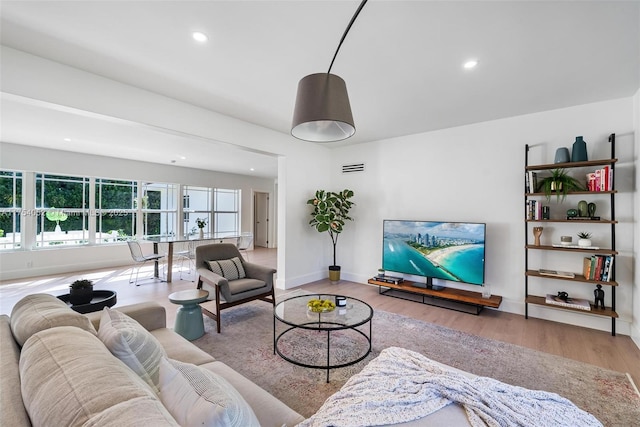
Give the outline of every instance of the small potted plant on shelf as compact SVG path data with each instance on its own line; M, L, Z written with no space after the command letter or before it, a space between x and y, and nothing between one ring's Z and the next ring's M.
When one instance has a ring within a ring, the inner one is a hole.
M564 169L555 169L551 171L551 176L546 177L539 183L539 190L543 191L547 200L551 199L552 194L555 194L559 202L564 200L569 192L574 191L578 191L585 190L581 183L569 175Z
M92 301L93 295L93 283L89 280L85 279L81 279L73 282L69 287L70 288L69 301L72 305L78 305L87 304Z
M580 232L576 235L579 237L578 244L578 246L584 247L588 247L592 246L592 243L591 238L592 234L588 232Z

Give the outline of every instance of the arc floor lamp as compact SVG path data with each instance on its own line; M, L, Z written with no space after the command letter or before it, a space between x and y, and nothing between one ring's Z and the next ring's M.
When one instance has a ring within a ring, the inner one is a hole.
M346 29L340 41L330 65L327 73L318 73L307 75L299 81L292 125L291 134L298 139L320 143L333 142L347 139L355 134L355 127L345 82L341 77L331 73L331 69L336 58L339 50L356 18L368 0L363 0L356 11Z

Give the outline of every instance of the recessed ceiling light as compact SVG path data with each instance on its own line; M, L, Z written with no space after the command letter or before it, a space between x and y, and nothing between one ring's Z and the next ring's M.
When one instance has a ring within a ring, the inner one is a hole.
M64 141L69 142L71 142L71 138L64 138Z
M468 61L464 63L463 67L466 69L472 69L476 67L478 65L479 61L477 60L468 60Z
M179 156L179 159L184 160L186 160L186 157L184 156Z
M207 41L208 40L208 36L205 34L201 32L193 32L192 35L193 39L199 42L203 43Z
M254 171L255 169L254 168L250 168L250 171Z

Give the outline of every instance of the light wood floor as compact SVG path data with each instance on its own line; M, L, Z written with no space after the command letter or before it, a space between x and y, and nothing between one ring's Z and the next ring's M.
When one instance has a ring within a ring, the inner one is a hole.
M478 316L377 294L379 289L373 286L344 281L333 285L326 279L300 287L313 292L336 293L364 300L375 309L396 313L477 335L534 349L617 371L630 373L636 385L640 386L640 350L628 336L618 335L614 337L606 332L532 318L527 319L519 315L486 309ZM117 291L118 306L144 301L155 300L167 308L167 325L173 325L177 306L169 302L167 297L170 293L180 290L194 288L195 284L187 273L185 264L182 281L174 269L174 281L169 284L151 278L151 269L140 271L140 287L129 283L131 266L0 282L0 313L9 315L14 304L25 295L42 292L57 295L66 294L69 283L79 278L86 278L94 281L95 289L107 289ZM257 249L248 254L249 261L276 267L276 249Z

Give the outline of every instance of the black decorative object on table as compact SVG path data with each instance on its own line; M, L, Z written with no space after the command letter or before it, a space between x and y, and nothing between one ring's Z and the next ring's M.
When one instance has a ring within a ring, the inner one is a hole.
M90 303L93 297L93 283L89 280L85 279L81 279L73 282L69 287L69 300L72 305L80 305Z
M606 308L605 307L604 302L604 297L605 293L602 289L602 285L597 284L595 289L594 292L595 299L594 308L598 309L598 305L599 303L602 309Z
M569 298L568 293L563 291L559 291L557 295L558 298L566 302Z

